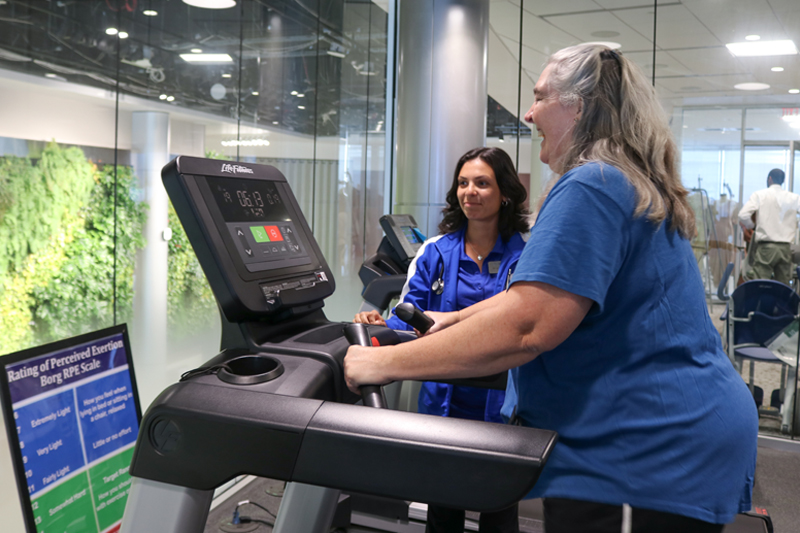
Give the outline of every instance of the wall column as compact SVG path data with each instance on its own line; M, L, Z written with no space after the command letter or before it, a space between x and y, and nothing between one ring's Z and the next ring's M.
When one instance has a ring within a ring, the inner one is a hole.
M482 0L400 0L398 24L398 61L396 122L397 130L397 170L393 212L412 214L426 236L435 235L458 158L471 148L483 146L485 142L487 104L487 61L489 17L489 2Z
M146 247L137 253L134 283L134 320L131 338L132 348L138 373L149 378L138 383L142 405L144 409L169 382L156 379L160 375L164 375L167 350L167 270L168 244L164 237L164 232L168 226L168 197L161 180L161 169L169 160L169 114L162 112L132 112L132 161L141 195L139 199L147 203L149 207L143 232L146 239Z

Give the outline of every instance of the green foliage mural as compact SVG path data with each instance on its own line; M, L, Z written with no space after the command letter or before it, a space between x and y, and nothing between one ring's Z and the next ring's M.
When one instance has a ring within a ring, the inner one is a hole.
M168 323L175 342L182 342L186 336L212 327L216 324L218 315L216 301L186 234L170 201L168 216L168 226L173 233L168 245ZM206 151L205 158L223 159L224 157L213 151Z
M218 314L216 302L200 265L173 207L170 202L168 217L169 227L172 231L172 237L169 242L168 263L168 319L170 330L179 342L185 336L214 325Z
M114 289L114 184L113 167L98 168L87 160L79 148L62 148L52 142L46 147L37 162L27 158L9 157L0 159L0 354L107 326L113 323ZM136 249L144 245L142 228L146 215L146 205L134 202L131 196L134 178L130 169L118 166L116 288L118 323L130 319L133 290L133 265Z
M117 166L116 189L113 165L99 168L87 160L79 148L63 148L51 142L37 159L10 157L0 158L0 355L113 325L116 304L116 324L133 320L134 270L137 250L145 246L143 230L147 215L147 204L135 201L136 178L129 167ZM171 342L178 342L214 327L219 317L215 300L182 226L170 204L169 225L173 236L168 245L168 321Z
M114 253L115 216L114 195L114 166L106 166L94 172L94 184L89 201L81 208L80 217L83 223L75 229L70 245L64 250L64 260L47 285L33 289L34 302L33 311L35 337L39 343L69 337L77 331L96 330L113 324L114 287L116 283L117 323L130 322L132 318L133 278L136 249L145 246L142 230L146 214L146 204L134 202L130 192L136 183L131 168L117 166L117 203L116 208L117 246L116 263Z

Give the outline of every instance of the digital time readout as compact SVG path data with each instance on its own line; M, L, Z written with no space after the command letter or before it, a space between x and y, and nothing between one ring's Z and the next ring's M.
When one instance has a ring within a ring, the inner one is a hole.
M223 219L227 222L276 221L291 221L287 210L275 184L269 181L225 178L208 177L208 184L222 215Z

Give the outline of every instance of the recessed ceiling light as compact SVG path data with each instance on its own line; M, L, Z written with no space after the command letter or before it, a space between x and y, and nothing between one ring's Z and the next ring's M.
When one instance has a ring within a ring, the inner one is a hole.
M590 42L586 42L581 44L597 45L604 46L609 48L613 50L617 50L621 48L622 45L620 43L608 41L594 41Z
M119 32L118 31L117 29L113 27L110 27L106 29L105 32L107 35L115 35Z
M726 43L726 46L733 55L739 57L764 56L787 55L794 55L798 54L798 50L794 42L790 40L781 40L777 41L769 41Z
M158 14L158 12L154 10L148 9L149 10L144 10L143 13L146 16L157 16Z
M165 99L169 102L171 102L175 100L175 97L173 96L169 96Z
M229 73L225 73L220 77L225 78L230 78L233 76Z
M236 6L235 0L183 0L183 2L191 6L200 8L211 9L224 9Z
M191 53L200 54L203 52L202 49L198 48L192 48L190 51Z
M257 91L253 91L251 94L254 96L258 96L259 94L259 92Z
M118 37L121 39L125 39L128 38L129 34L126 32L122 31L118 33Z
M305 96L304 93L299 93L295 95L299 98L303 98Z
M58 76L56 74L52 73L47 73L46 72L45 77L50 78L57 78Z
M297 91L293 91L289 94L293 95L297 95L298 93Z
M345 56L345 54L341 52L332 50L327 50L326 53L334 57L340 58L344 58Z
M165 94L161 94L159 97L160 100L165 100L167 99L167 95Z
M796 88L794 89L790 89L788 92L791 94L800 94L800 89L796 89Z
M747 82L745 83L736 84L733 88L740 90L753 91L769 89L770 85L764 83L754 82Z
M305 106L297 106L298 109L305 109Z
M188 54L180 54L180 56L183 60L188 62L209 63L230 63L234 61L229 54L207 54L203 53L197 54L192 53Z
M272 124L275 125L279 124L279 121L273 121Z
M600 30L591 33L591 36L603 39L618 37L620 34L619 32L607 30Z
M772 66L771 71L776 72L783 72L784 70L784 68L782 67L773 67Z
M744 38L748 41L758 41L762 38L760 36L755 34L750 34L752 35L748 35Z

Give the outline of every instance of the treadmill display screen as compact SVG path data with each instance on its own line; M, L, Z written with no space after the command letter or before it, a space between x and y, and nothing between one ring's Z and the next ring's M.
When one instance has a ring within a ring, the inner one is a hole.
M280 184L271 181L235 178L207 177L207 183L226 227L243 262L248 271L253 272L310 264L311 260L288 207L281 194Z
M419 238L418 238L416 234L410 226L402 226L401 228L407 240L412 244L416 244L421 242Z

